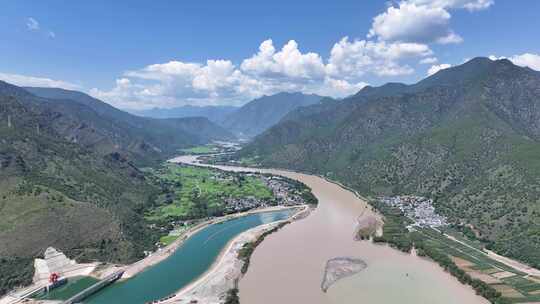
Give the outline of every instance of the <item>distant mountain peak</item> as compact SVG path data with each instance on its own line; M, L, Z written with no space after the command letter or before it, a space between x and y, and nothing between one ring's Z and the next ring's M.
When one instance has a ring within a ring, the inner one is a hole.
M265 95L249 102L236 111L227 116L223 123L223 125L233 132L246 136L251 137L261 133L278 122L289 113L299 107L304 106L311 105L319 102L323 97L313 94L304 94L300 92L281 92L269 96Z
M390 82L378 87L370 86L369 85L363 88L356 94L353 96L370 97L376 97L393 95L399 93L403 92L409 86L402 83L394 82Z
M232 106L214 106L208 105L204 106L196 105L186 105L170 108L162 108L156 107L146 110L130 111L134 114L140 116L156 118L181 118L198 116L207 118L211 121L219 124L229 114L238 109L238 107Z

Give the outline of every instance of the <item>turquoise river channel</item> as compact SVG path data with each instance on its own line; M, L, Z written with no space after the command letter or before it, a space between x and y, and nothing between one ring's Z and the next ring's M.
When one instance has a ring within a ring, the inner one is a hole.
M207 271L218 257L228 242L243 232L260 225L286 219L293 213L292 209L285 210L256 213L218 223L207 226L190 237L171 256L159 263L150 267L136 276L125 281L116 283L98 292L85 300L84 304L96 304L127 303L136 304L150 302L173 294L199 277ZM82 286L74 282L50 294L47 298L54 298L63 300L79 291Z

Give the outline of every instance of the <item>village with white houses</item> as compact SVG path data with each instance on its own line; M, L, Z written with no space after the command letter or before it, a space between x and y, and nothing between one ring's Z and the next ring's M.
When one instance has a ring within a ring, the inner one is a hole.
M264 183L273 193L274 199L271 201L259 199L253 196L242 198L225 198L224 201L227 213L234 213L256 208L261 208L271 206L291 206L302 205L306 203L298 191L294 186L279 176L262 176L258 174L249 173L245 176L252 176L261 178Z
M414 230L414 227L428 227L435 228L448 225L447 218L436 213L433 204L433 200L424 197L416 196L395 196L393 197L383 197L379 198L381 202L385 203L385 204L394 208L398 208L403 214L414 222L406 227L410 230Z

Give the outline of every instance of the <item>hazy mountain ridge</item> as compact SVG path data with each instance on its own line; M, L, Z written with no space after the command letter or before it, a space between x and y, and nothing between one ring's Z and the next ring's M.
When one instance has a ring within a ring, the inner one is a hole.
M225 118L228 115L239 109L239 107L229 106L197 106L188 105L184 106L171 108L156 108L145 110L136 111L132 111L134 114L145 117L158 118L174 118L197 117L206 117L211 121L218 124L222 122Z
M225 118L222 125L233 132L249 137L257 135L279 122L283 117L293 110L299 107L315 104L320 101L323 97L314 94L308 95L300 93L289 93L283 92L273 95L260 97L246 104Z
M38 101L43 101L49 103L49 107L69 117L70 124L59 120L59 128L63 130L66 137L74 141L86 144L106 153L121 152L127 153L131 158L141 164L145 164L174 155L179 149L194 145L204 144L214 140L224 140L233 139L234 135L203 117L162 119L146 118L133 115L115 108L99 100L80 92L54 88L24 88L28 91L41 97ZM84 131L89 129L97 134L93 136Z
M474 225L491 246L500 252L540 267L540 214L539 205L540 189L536 186L540 180L540 73L516 66L507 60L492 61L486 58L476 58L460 66L441 71L414 85L392 85L392 90L384 90L389 87L366 88L354 96L338 102L327 108L316 105L297 110L288 116L294 119L286 119L258 137L238 155L256 157L264 164L326 174L368 194L418 194L435 198L438 209L457 221L463 220Z

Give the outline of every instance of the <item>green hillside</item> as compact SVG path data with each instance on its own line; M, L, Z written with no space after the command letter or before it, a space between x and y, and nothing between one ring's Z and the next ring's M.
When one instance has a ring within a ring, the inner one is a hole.
M28 87L24 89L31 93L20 97L35 102L46 103L49 110L55 112L51 121L58 132L68 139L105 154L115 152L126 154L132 160L139 165L146 165L153 164L157 161L176 154L178 150L192 146L209 143L214 140L227 140L234 139L234 135L203 117L195 117L159 119L139 117L117 109L106 103L80 92L54 88Z
M70 99L52 99L35 96L23 89L0 81L0 295L16 286L30 283L33 273L33 258L41 255L48 246L56 247L78 261L105 261L117 263L128 263L142 258L145 250L152 250L161 233L150 229L144 213L153 206L161 189L138 168L136 164L152 164L176 153L176 149L187 147L214 139L230 138L231 134L202 118L193 118L160 120L140 118L115 109L97 100L87 103Z
M49 123L50 119L48 110L40 105L22 102L17 96L0 95L0 260L7 261L1 265L2 277L13 272L4 271L7 266L21 269L14 277L2 282L2 292L16 285L29 282L32 275L31 267L32 257L38 256L48 246L59 248L81 261L98 259L114 262L129 262L141 257L143 250L152 246L155 240L144 223L142 211L151 201L157 190L147 182L141 172L128 161L117 153L105 156L65 140Z
M237 158L249 158L266 166L284 167L323 174L355 188L367 195L396 194L416 194L434 198L438 211L448 215L455 223L472 224L489 247L501 253L540 267L540 123L540 73L516 66L507 60L492 61L486 58L476 58L460 66L442 71L414 85L393 85L376 88L368 87L348 99L302 108L292 112L280 123L258 137L238 154Z

